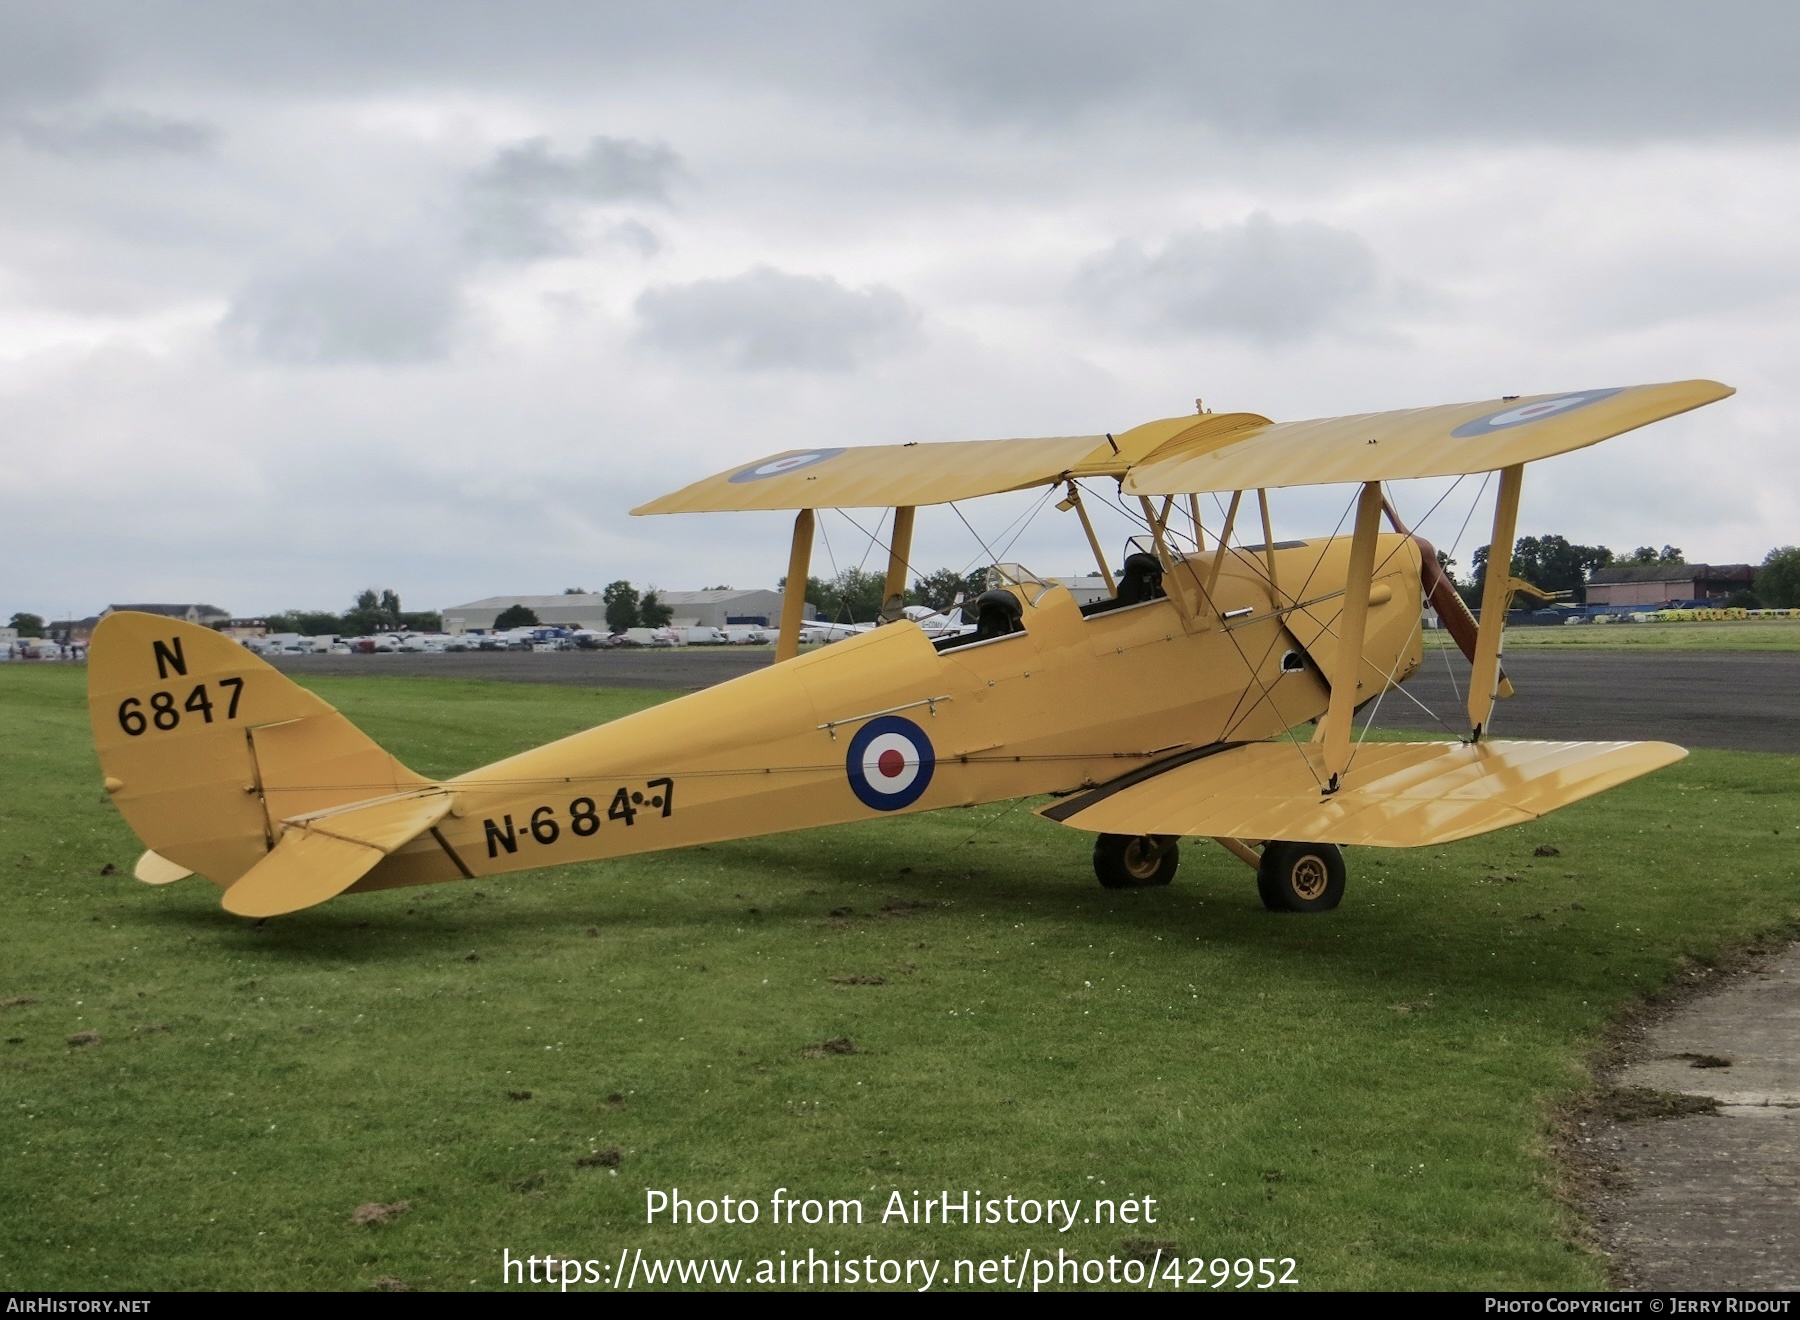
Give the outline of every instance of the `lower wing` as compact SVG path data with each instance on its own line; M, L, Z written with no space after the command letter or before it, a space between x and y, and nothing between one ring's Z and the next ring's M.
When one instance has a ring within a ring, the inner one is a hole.
M1687 750L1662 742L1485 741L1477 743L1371 743L1360 746L1336 793L1326 794L1321 745L1281 743L1222 744L1142 770L1040 809L1038 814L1080 830L1128 835L1186 835L1258 840L1272 839L1384 847L1412 847L1443 843L1530 821L1556 809L1682 759Z

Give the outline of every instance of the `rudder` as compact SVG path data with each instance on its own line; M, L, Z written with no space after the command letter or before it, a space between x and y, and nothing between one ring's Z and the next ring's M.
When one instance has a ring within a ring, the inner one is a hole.
M431 782L407 769L329 705L226 636L206 628L146 613L118 611L102 619L90 643L88 673L90 717L107 792L147 848L171 862L227 887L271 851L289 817L426 786Z

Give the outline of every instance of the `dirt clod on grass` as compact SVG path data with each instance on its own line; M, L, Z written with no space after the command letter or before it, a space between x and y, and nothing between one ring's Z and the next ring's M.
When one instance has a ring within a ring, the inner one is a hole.
M1121 1242L1119 1248L1121 1254L1125 1259L1137 1260L1146 1264L1154 1263L1160 1254L1163 1260L1175 1259L1179 1254L1178 1244L1172 1240L1129 1239Z
M590 938L599 938L600 932L597 927L590 927L586 930L585 935Z
M481 954L472 952L465 956L465 961L472 963L476 963L481 961Z
M365 1203L357 1207L350 1216L350 1222L355 1225L373 1225L386 1223L411 1209L411 1202L403 1200L391 1203Z
M624 1106L625 1102L625 1098L621 1093L615 1092L609 1094L604 1101L605 1105L610 1108L620 1108Z
M851 975L849 976L834 976L827 979L832 983L839 986L878 986L887 984L886 978L878 975Z
M1533 856L1544 857L1551 857L1560 856L1560 849L1554 844L1545 843L1537 846L1534 850Z
M831 1055L850 1055L858 1052L854 1043L849 1037L831 1038L816 1045L810 1045L801 1050L804 1058L819 1058Z
M373 1288L378 1291L395 1293L409 1291L409 1285L403 1280L393 1275L382 1275L373 1281Z
M1594 1111L1601 1120L1623 1123L1650 1121L1694 1115L1710 1115L1718 1112L1718 1101L1712 1097L1665 1091L1642 1087L1613 1088L1597 1096Z
M576 1167L593 1167L616 1168L622 1163L622 1152L615 1147L600 1151L592 1152L575 1160Z
M1707 1053L1689 1053L1676 1056L1688 1059L1690 1068L1704 1069L1727 1068L1732 1066L1732 1060L1726 1057Z
M0 1008L7 1008L34 1004L39 1001L33 996L29 995L16 995L0 1000Z
M532 1099L532 1092L528 1090L508 1090L507 1095L508 1099L514 1101L528 1101Z
M101 1036L98 1031L88 1030L71 1035L67 1039L67 1043L72 1046L81 1046L96 1045L101 1043Z
M101 867L98 874L103 877L113 875L117 873L117 867L112 863L108 862Z

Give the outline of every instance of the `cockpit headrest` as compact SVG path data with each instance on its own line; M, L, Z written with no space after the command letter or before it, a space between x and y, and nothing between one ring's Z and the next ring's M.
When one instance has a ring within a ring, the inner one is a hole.
M1136 552L1126 557L1117 595L1120 604L1133 604L1166 596L1162 585L1163 567L1157 556L1144 552Z
M983 592L974 602L977 625L976 636L981 639L1002 636L1022 630L1022 605L1014 593L998 588Z

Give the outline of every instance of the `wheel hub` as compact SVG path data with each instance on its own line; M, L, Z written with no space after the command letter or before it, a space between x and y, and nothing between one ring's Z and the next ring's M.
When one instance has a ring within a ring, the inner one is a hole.
M1158 848L1153 841L1146 838L1136 838L1125 847L1123 858L1124 869L1135 879L1148 880L1154 876L1160 864L1164 850Z
M1291 886L1298 896L1308 901L1316 899L1324 893L1328 883L1328 874L1323 859L1311 854L1301 857L1295 864L1291 873Z

